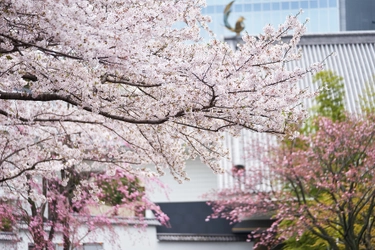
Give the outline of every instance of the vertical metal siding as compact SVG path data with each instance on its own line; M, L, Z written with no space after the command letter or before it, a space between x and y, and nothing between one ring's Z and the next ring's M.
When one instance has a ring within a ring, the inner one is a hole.
M322 61L329 55L334 52L334 54L326 59L325 64L325 70L331 70L344 78L344 85L346 93L345 100L346 109L351 113L355 113L359 112L359 95L363 95L366 85L371 82L375 73L375 32L349 32L323 35L306 35L301 41L300 47L303 53L303 57L300 61L292 63L288 66L292 68L297 67L306 68L313 63ZM246 151L246 147L254 141L262 141L266 143L274 143L276 140L275 136L248 131L244 130L241 134L241 138L232 139L229 135L225 134L225 144L229 149L231 157L235 157L230 161L223 158L221 166L229 172L233 164L244 164L248 170L253 164L260 164L254 159L243 157L246 152L234 152L238 150ZM219 188L227 187L233 185L233 180L228 172L222 176L219 176ZM312 76L308 75L298 84L302 88L308 87L313 90L318 90L318 85L312 83ZM304 100L303 103L306 108L310 108L314 105L313 100Z

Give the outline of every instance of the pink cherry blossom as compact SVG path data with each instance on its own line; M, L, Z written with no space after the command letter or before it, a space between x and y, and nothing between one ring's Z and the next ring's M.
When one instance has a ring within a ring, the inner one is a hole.
M375 200L375 145L374 140L375 130L373 117L362 117L358 118L350 117L344 122L333 122L327 118L319 118L317 132L308 136L301 135L289 144L284 144L270 148L267 155L263 153L267 148L260 146L251 149L251 157L257 157L263 164L250 166L244 179L236 179L242 183L207 195L213 200L209 203L213 208L212 218L223 217L235 222L261 215L267 215L275 221L267 231L251 236L260 238L259 244L271 247L293 236L298 239L303 233L308 232L319 238L331 249L340 249L341 245L348 249L371 249L372 242Z

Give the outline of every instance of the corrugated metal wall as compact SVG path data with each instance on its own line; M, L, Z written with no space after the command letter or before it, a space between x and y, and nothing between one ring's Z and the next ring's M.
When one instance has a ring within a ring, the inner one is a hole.
M334 34L317 34L307 35L302 38L299 46L302 50L303 56L301 60L297 62L293 62L290 66L295 67L307 68L312 63L324 61L326 70L331 70L344 78L346 97L345 102L346 108L349 112L354 113L359 112L359 95L362 95L367 84L375 85L373 78L375 74L375 32L342 32ZM253 159L244 157L247 145L252 142L258 140L270 143L274 142L276 138L270 135L251 132L252 131L242 131L241 138L235 138L225 135L225 145L230 149L231 161L223 159L221 163L224 168L229 171L233 165L240 164L245 165L248 170L254 164L259 164ZM233 179L229 173L218 177L219 184L219 188L227 187L232 185ZM300 83L301 88L308 87L316 90L318 86L312 84L312 76L308 75ZM313 106L312 100L304 100L305 107L310 108Z
M160 180L169 188L166 190L160 190L161 189L150 190L153 188L146 188L149 192L149 196L153 202L180 202L199 201L203 201L205 200L202 195L213 189L217 188L217 176L213 173L211 169L204 164L199 160L190 160L186 162L186 170L190 180L180 184L168 173L164 176L160 177ZM165 191L167 191L168 195L166 197Z

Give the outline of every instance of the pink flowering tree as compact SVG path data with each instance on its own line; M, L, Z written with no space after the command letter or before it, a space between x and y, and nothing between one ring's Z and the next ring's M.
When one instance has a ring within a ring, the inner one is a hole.
M74 167L78 173L100 170L111 176L117 176L116 171L121 168L127 175L151 177L169 172L178 181L188 180L185 168L185 160L198 157L216 173L223 172L217 161L227 152L221 145L221 132L228 132L236 136L242 128L265 132L282 134L286 132L286 124L298 122L306 114L299 106L302 99L310 95L309 91L298 89L297 82L308 73L320 69L320 63L304 69L287 67L291 63L298 62L302 55L296 46L306 29L296 16L290 16L277 29L266 25L263 36L253 37L247 34L243 36L244 43L235 52L226 44L214 38L204 43L200 36L201 29L209 32L207 25L210 18L200 13L205 4L204 0L158 0L154 1L146 0L84 0L80 1L62 0L43 1L39 0L5 0L0 2L0 127L0 182L4 187L11 188L16 200L32 201L35 205L28 203L39 217L32 215L31 228L41 243L48 237L41 228L43 210L48 199L48 195L37 181L43 175L49 183L56 182L56 190L50 194L67 196L66 191L58 191L68 179L64 180L60 173ZM68 212L80 203L86 204L88 197L75 192L76 205L63 203ZM145 164L154 165L154 169L146 168ZM281 38L290 34L288 41Z
M298 88L296 84L306 73L317 70L320 64L307 68L286 69L286 65L302 57L296 46L305 29L295 16L288 17L285 23L276 28L268 26L264 29L265 34L255 37L245 34L239 50L233 51L226 43L213 39L204 43L200 37L201 27L208 32L207 23L210 18L200 13L205 4L204 0L122 1L87 0L81 1L60 0L46 1L5 0L0 2L0 59L2 67L0 74L0 121L1 131L0 182L10 181L28 172L43 172L59 171L71 164L93 169L95 164L104 168L115 165L128 170L147 171L139 167L146 163L154 164L157 175L168 171L179 181L188 179L184 168L185 160L199 156L215 172L221 172L217 159L225 154L220 142L220 130L236 134L242 128L271 133L285 133L285 124L299 121L305 114L297 105L309 93ZM289 40L281 41L282 36L292 34Z
M317 243L334 250L343 249L373 249L374 238L375 178L375 129L373 119L369 118L356 118L350 117L345 120L334 122L328 118L318 118L318 132L306 136L302 136L289 145L272 148L268 157L261 159L264 164L261 168L256 166L241 175L246 175L241 187L221 191L216 194L215 200L212 204L214 209L214 217L220 216L231 220L236 221L259 214L272 213L275 221L267 231L253 236L260 238L259 245L274 246L289 238L294 237L298 238L307 232L317 239ZM299 144L298 148L295 143Z
M64 250L73 249L87 237L93 237L104 230L112 232L112 236L116 234L111 223L122 224L127 227L129 222L142 226L147 226L143 213L146 209L153 210L158 220L165 226L169 218L153 203L148 199L144 191L144 187L140 184L141 180L120 169L115 170L114 175L110 176L104 173L93 173L81 174L71 168L61 172L61 178L34 178L28 175L27 190L27 199L14 200L10 206L1 205L0 215L6 219L0 226L4 227L6 222L14 227L19 223L25 223L36 249L55 249L54 244L60 241ZM9 186L8 193L12 196L13 189ZM107 190L116 189L114 193ZM104 208L102 204L109 205Z

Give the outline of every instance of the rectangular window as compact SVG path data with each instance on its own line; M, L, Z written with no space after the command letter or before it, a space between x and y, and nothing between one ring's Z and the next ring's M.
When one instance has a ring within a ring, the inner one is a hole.
M337 0L329 0L329 7L337 7Z
M319 0L319 7L322 8L327 8L328 7L328 3L327 0Z
M264 3L263 6L263 11L269 11L270 9L270 3Z
M272 3L272 10L280 10L280 3L279 2L276 2Z
M243 11L242 8L243 7L242 4L235 4L234 7L235 12L242 12Z
M217 5L216 8L215 12L216 10L216 13L223 13L225 6L223 5Z
M244 4L244 10L245 12L249 12L252 11L252 4Z
M310 0L310 8L318 8L318 4L317 0Z
M294 1L292 2L291 3L291 9L296 10L297 10L301 7L299 7L299 2L295 1Z
M300 8L304 9L308 9L309 8L308 1L301 1L300 4Z
M282 10L289 10L290 9L289 4L289 2L282 2L281 4Z
M213 14L215 10L215 7L213 6L207 6L205 13L209 14Z
M255 4L254 5L254 11L261 11L261 4L257 3Z

